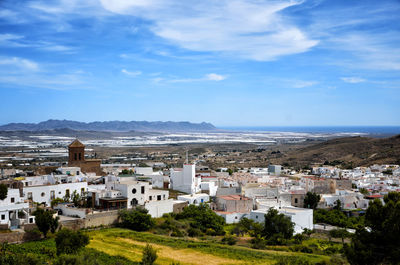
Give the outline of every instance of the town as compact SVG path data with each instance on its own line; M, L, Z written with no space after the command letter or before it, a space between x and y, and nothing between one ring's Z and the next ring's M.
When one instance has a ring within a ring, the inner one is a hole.
M154 218L159 218L166 214L172 213L179 214L189 205L197 205L206 204L228 224L238 223L244 218L263 223L264 217L271 208L288 217L294 224L294 235L313 230L327 233L338 228L334 225L316 221L314 211L320 209L331 209L338 208L348 216L357 216L365 214L370 202L375 199L383 200L383 196L393 191L400 192L400 165L377 165L345 169L330 165L312 165L305 169L297 170L279 165L267 165L261 168L240 168L222 167L211 169L201 161L191 160L187 151L183 167L167 167L165 161L152 162L153 166L117 163L102 163L102 159L88 158L85 152L85 145L76 138L68 147L68 161L62 166L44 166L37 171L48 171L48 174L37 174L7 167L2 167L0 184L7 187L6 197L0 201L0 229L11 231L0 235L0 242L22 242L26 233L35 228L35 211L40 208L53 212L54 217L58 216L61 226L75 230L114 225L120 222L120 210L142 207ZM319 197L312 205L306 203L313 194ZM356 229L348 228L349 233L354 233Z

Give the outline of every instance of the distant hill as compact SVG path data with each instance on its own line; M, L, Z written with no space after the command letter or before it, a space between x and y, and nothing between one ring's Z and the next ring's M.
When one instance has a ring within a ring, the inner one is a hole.
M290 151L280 158L271 162L280 163L287 163L292 166L305 166L313 163L328 164L337 164L349 167L365 166L375 164L400 164L400 135L388 138L351 137L340 138L329 140L325 142Z
M38 123L12 123L0 126L0 131L41 131L59 129L68 129L82 131L99 131L122 132L132 131L151 132L163 132L186 131L190 132L203 131L210 131L217 130L215 126L209 123L204 122L200 123L180 122L175 122L169 121L165 122L157 121L153 122L143 121L111 121L99 122L99 121L87 123L67 120L50 120Z

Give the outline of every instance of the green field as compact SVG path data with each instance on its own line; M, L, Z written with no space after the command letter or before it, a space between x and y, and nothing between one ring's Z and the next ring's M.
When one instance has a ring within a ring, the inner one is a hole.
M137 262L141 260L142 252L145 245L149 242L158 252L157 264L170 264L175 261L181 264L207 264L211 265L216 264L274 264L281 257L288 257L287 260L303 258L311 263L317 263L330 260L328 256L285 251L269 250L257 250L239 246L231 246L205 241L190 239L175 238L143 232L137 232L125 229L116 228L99 230L89 232L91 240L87 248L92 248L112 256L117 255L124 257L132 261Z
M338 253L343 245L336 243L332 243L314 238L310 238L297 245L281 246L268 246L266 250L251 249L246 242L238 242L238 245L231 246L220 243L221 237L181 238L155 234L148 232L138 232L121 228L108 228L99 230L83 231L90 236L90 243L80 252L73 256L81 261L70 263L60 262L60 258L56 254L56 249L54 237L43 240L5 246L2 251L8 255L22 255L29 259L33 259L39 262L29 264L90 264L96 264L100 265L115 264L123 265L140 264L143 249L148 243L157 250L158 257L156 264L161 265L168 264L193 264L197 265L204 264L210 265L225 264L276 264L279 260L280 264L343 264L331 260L331 257L326 250L335 248L334 253ZM311 249L313 254L304 253L295 247L301 247ZM11 264L21 264L15 262ZM9 264L4 262L0 264Z

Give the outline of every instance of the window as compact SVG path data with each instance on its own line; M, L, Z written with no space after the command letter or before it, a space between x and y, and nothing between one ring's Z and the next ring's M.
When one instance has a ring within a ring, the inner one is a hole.
M149 196L149 200L151 201L152 200L152 196Z
M76 175L80 175L80 171L76 171Z
M29 218L29 223L33 223L33 218L31 218L33 217Z
M11 203L14 203L15 202L15 198L13 196L11 199Z
M79 160L81 160L81 153L79 153Z
M256 215L256 219L258 219L258 215Z
M144 194L145 192L145 187L143 186L141 186L141 193Z
M236 217L235 215L235 219L238 219L237 215Z
M32 200L33 199L32 194L32 192L28 192L28 197L27 195L28 200Z
M50 192L50 198L51 200L55 199L55 192L56 191L52 190Z
M74 159L76 162L77 158L77 153L75 153L74 155Z
M157 200L160 201L161 199L161 195L157 195Z
M44 197L45 196L45 192L42 192L41 195L41 197Z
M1 216L1 220L5 220L5 215L3 213Z
M164 201L166 197L164 193L163 197Z
M65 194L66 197L70 197L70 190L68 189L66 189Z
M81 195L83 196L85 193L85 189L83 188L81 188Z
M133 195L134 194L136 194L136 190L137 191L134 187L132 190Z

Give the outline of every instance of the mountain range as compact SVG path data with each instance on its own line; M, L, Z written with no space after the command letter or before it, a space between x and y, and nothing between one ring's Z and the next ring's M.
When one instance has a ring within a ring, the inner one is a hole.
M41 131L59 129L69 129L81 131L99 131L122 132L132 131L151 132L183 132L212 131L217 129L213 124L204 122L200 123L182 122L178 122L166 121L168 122L156 121L152 122L146 121L106 121L102 122L98 121L88 123L68 120L57 120L52 119L37 123L11 123L0 126L0 131Z

